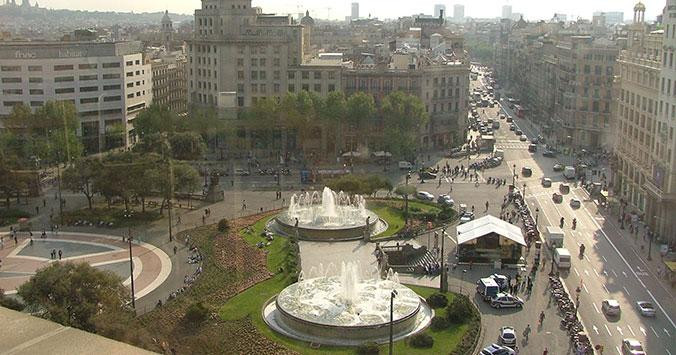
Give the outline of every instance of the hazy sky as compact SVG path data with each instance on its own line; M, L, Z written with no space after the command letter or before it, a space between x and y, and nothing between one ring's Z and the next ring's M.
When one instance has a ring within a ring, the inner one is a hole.
M390 18L421 13L432 14L435 4L446 4L448 16L452 16L453 4L465 4L465 15L472 17L496 17L500 15L502 4L512 4L513 12L524 12L526 19L549 19L556 13L568 14L569 19L580 16L590 18L593 11L623 11L627 20L633 17L633 7L637 0L566 0L562 1L544 0L471 0L457 1L421 0L414 1L402 0L357 0L360 4L360 14L363 18L370 14L382 18ZM125 0L108 1L96 0L39 0L40 7L122 11L151 12L168 9L172 12L191 14L202 4L199 0ZM326 18L330 11L331 18L342 18L349 16L351 0L254 0L252 5L262 7L266 13L297 13L309 9L314 17ZM646 20L653 20L664 8L667 0L642 0L647 7ZM29 0L34 4L36 0Z

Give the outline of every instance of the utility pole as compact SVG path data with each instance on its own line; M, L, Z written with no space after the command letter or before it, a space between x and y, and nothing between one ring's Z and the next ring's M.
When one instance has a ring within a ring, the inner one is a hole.
M135 296L134 275L134 267L133 263L132 246L132 239L131 234L128 236L129 250L130 273L131 285L131 296L132 306L135 310Z
M447 226L444 226L442 230L441 237L442 241L441 242L441 273L440 288L440 292L444 293L448 291L447 279L446 278L445 255L445 244L446 232Z

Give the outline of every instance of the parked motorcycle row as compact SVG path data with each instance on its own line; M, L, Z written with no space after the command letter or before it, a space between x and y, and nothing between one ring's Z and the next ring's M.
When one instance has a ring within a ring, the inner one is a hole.
M485 158L483 161L477 162L470 164L469 168L471 169L482 170L490 168L494 168L498 166L502 163L503 159L500 157L488 157L490 158Z
M577 310L577 306L572 300L558 277L550 275L549 280L551 297L554 298L557 304L559 314L562 318L560 325L563 329L566 329L576 350L576 354L593 354L593 348L590 340L584 331L584 327L578 317Z

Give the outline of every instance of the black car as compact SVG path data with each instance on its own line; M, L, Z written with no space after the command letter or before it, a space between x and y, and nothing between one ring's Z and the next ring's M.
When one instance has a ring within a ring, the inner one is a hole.
M425 171L419 174L421 179L425 179L429 180L436 179L437 177L437 175L428 171Z

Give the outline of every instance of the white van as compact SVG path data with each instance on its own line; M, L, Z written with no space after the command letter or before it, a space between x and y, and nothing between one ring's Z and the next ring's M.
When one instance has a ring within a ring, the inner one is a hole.
M554 251L554 261L556 264L558 268L562 268L569 269L571 266L571 255L569 251L567 249L563 248L556 248Z
M504 150L500 149L495 149L494 154L493 154L495 158L503 158L504 160Z
M413 164L409 163L411 162L403 161L401 161L398 163L399 169L404 170L409 170L413 168Z
M566 179L574 179L576 176L576 171L574 167L572 166L567 166L564 168L563 175Z

